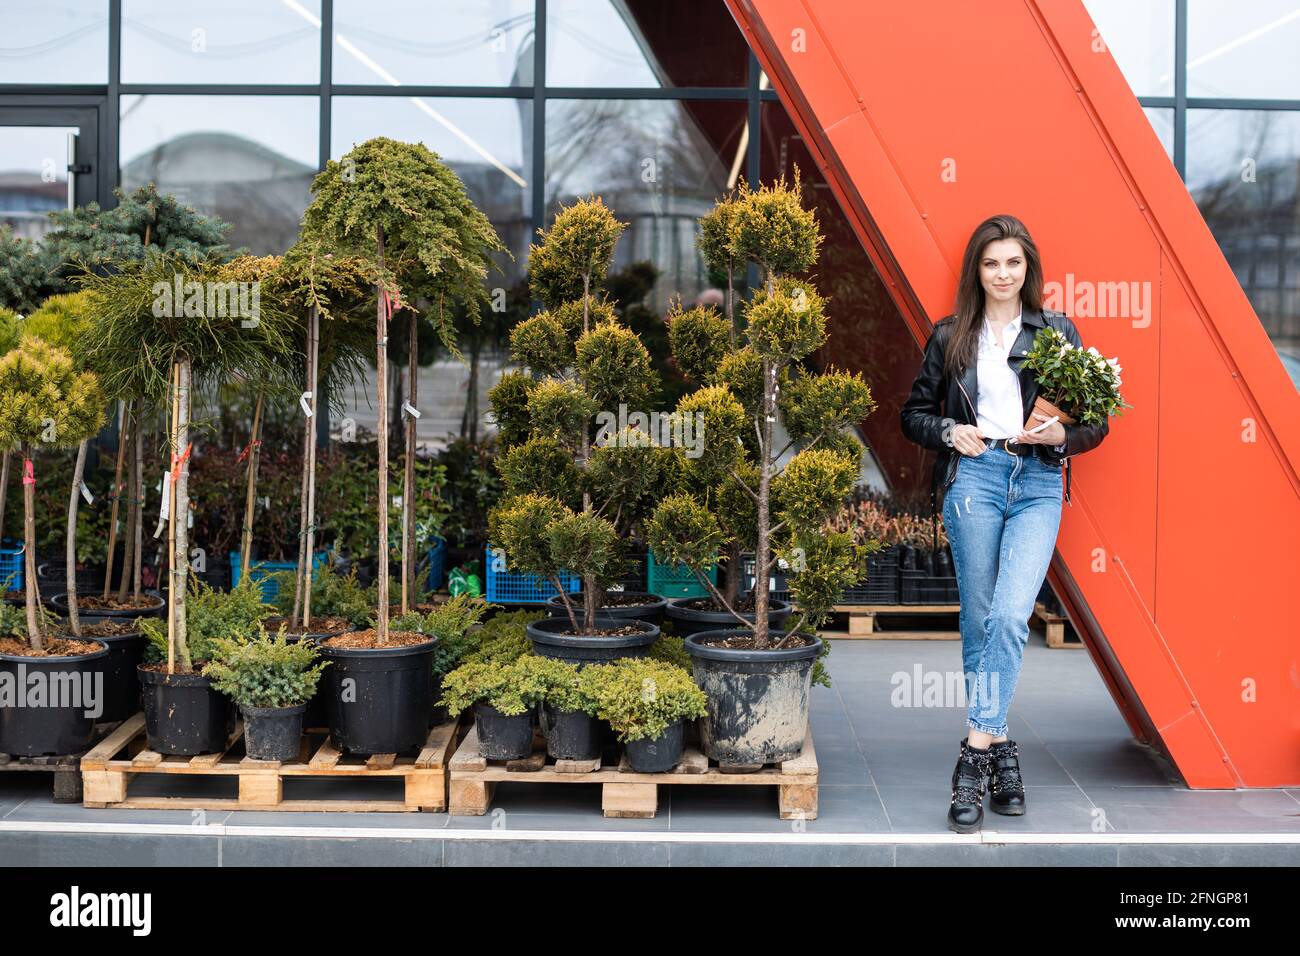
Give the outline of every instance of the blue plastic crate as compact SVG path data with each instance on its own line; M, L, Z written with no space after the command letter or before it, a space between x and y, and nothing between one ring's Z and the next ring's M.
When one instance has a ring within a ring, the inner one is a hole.
M7 590L22 591L25 586L24 565L24 548L20 546L16 548L0 548L0 584L8 581Z
M426 579L426 590L431 593L443 587L447 547L447 541L440 536L435 536L433 543L428 553L428 569Z
M551 582L533 575L496 569L497 561L490 543L485 553L486 600L493 603L508 604L542 604L558 592ZM559 577L567 593L578 593L581 589L581 579L575 574L562 571Z
M264 561L252 560L250 564L250 575L256 581L260 583L264 601L268 603L273 602L278 593L278 583L270 575L277 572L294 572L297 568L297 561ZM231 588L237 586L241 577L242 552L230 552L231 570ZM324 565L327 558L327 552L322 551L316 553L313 559L313 570L318 569Z
M698 598L708 596L710 592L701 584L693 572L684 565L664 565L657 562L652 552L648 552L646 558L647 592L667 598ZM709 569L706 575L710 582L716 586L718 578L718 569L716 561Z

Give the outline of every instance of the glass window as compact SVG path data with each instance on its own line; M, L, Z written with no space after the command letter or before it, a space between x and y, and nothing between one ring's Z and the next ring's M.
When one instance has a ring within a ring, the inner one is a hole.
M1300 297L1296 290L1297 250L1300 246L1300 195L1297 190L1297 171L1300 167L1300 111L1188 110L1187 185L1266 330L1300 388Z
M407 142L421 142L438 155L461 177L472 200L484 211L515 258L502 263L508 285L522 278L532 231L531 200L532 99L373 97L337 96L332 98L331 156L337 159L357 144L379 134Z
M745 123L744 103L688 101L594 100L547 100L545 194L548 222L561 205L591 194L602 196L621 221L630 224L617 245L613 270L621 270L633 263L649 261L659 273L645 304L662 316L677 295L689 306L712 287L697 248L697 221L724 192L737 155L743 152L741 138Z
M533 84L534 25L534 0L453 0L437 4L435 9L421 0L335 0L334 11L333 82L337 84L408 85L527 86Z
M193 96L123 95L121 105L120 157L122 187L130 189L151 181L208 214L215 214L233 226L228 241L258 254L283 253L295 240L301 215L308 203L310 183L318 168L319 98L300 96Z
M1188 5L1188 49L1187 86L1190 97L1300 98L1300 58L1296 52L1300 45L1300 6L1292 0L1254 0L1245 4L1228 0L1193 0Z
M1174 110L1169 108L1146 107L1144 112L1166 151L1172 160L1174 148Z
M29 0L0 0L0 83L23 84L102 84L107 82L108 42L108 0L69 0L65 2L32 4Z
M121 80L125 83L165 83L316 84L320 82L320 0L286 0L276 3L254 0L122 0Z
M37 240L50 230L48 213L68 207L68 187L69 137L79 131L75 128L47 127L0 127L0 225L9 226L16 235Z
M1174 69L1175 12L1173 0L1085 0L1085 5L1102 40L1118 64L1135 95L1172 95L1174 91L1173 73Z
M749 48L723 3L682 0L549 0L547 7L547 85L562 87L689 87L745 86Z

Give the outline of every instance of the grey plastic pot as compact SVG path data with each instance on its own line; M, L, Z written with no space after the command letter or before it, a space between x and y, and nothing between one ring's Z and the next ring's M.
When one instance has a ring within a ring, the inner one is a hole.
M700 598L677 598L669 601L666 608L667 619L672 622L676 636L685 638L697 633L737 627L736 617L727 611L698 610L684 606ZM769 603L768 620L771 628L780 628L792 612L791 605L786 601L771 599ZM741 617L750 622L757 620L755 612L741 612Z
M304 704L295 706L275 708L267 707L239 706L244 718L244 737L247 756L255 760L284 761L292 760L298 756L304 716L308 706Z
M743 650L714 646L714 641L750 632L739 629L698 633L687 638L684 645L691 658L694 679L708 698L707 713L700 723L702 748L707 756L724 766L752 766L792 759L800 753L806 736L812 668L823 647L820 638L804 647L776 650ZM785 632L772 631L773 640L778 642Z
M561 632L572 628L567 616L547 618L527 624L526 632L537 655L557 659L580 666L590 663L600 663L623 658L647 656L651 646L660 635L659 627L647 621L631 618L611 618L598 615L596 621L598 628L634 625L640 633L625 636L566 635Z
M653 773L667 772L673 769L681 759L683 752L683 721L679 720L668 726L661 737L627 741L624 746L629 765L634 772Z

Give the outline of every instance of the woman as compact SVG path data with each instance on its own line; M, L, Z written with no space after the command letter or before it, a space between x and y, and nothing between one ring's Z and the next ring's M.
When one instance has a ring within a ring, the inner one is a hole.
M901 410L902 430L910 440L938 452L931 503L940 484L946 490L941 512L951 547L960 596L960 626L968 705L967 728L953 776L948 828L965 833L980 827L987 783L993 811L1010 816L1026 812L1016 744L1007 736L1007 715L1019 675L1029 619L1055 547L1062 502L1062 462L1066 466L1065 501L1069 500L1069 458L1098 446L1109 426L1068 425L1031 412L1039 389L1032 372L1022 367L1038 330L1048 325L1061 331L1074 346L1081 346L1080 336L1068 316L1042 308L1042 267L1037 249L1025 226L1013 216L997 215L981 223L970 238L963 257L955 313L936 324L927 343L921 369Z

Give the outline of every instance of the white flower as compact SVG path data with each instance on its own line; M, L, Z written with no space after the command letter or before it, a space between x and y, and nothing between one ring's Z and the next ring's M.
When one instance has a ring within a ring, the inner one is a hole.
M1095 346L1091 346L1093 347L1088 347L1087 352L1091 355L1096 357L1100 357L1100 353Z

